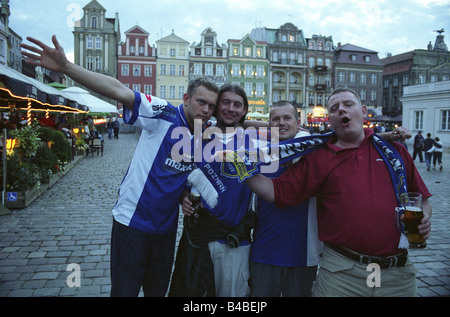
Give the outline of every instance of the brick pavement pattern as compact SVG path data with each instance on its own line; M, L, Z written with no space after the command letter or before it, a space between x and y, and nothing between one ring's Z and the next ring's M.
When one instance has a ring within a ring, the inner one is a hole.
M16 210L10 215L0 216L0 297L40 297L44 296L89 297L109 296L110 290L110 237L112 222L111 210L116 200L118 187L125 173L139 138L136 134L120 134L119 140L106 140L104 156L88 156L82 160L53 186L25 209ZM443 158L444 166L443 171L435 170L427 171L424 163L416 163L420 172L432 194L431 203L433 207L432 226L432 234L426 249L410 250L411 258L419 271L417 278L420 296L427 297L450 296L450 235L448 230L450 222L450 153L446 151ZM71 285L75 273L69 264L79 265L80 287ZM182 233L179 228L178 237Z

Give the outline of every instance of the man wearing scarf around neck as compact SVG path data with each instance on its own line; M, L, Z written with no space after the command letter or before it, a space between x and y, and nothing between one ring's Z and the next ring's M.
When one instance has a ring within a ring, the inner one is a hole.
M417 296L416 275L417 271L408 258L407 251L399 245L401 234L395 223L395 207L399 206L398 191L387 163L381 152L372 130L363 128L363 123L368 111L356 93L348 88L339 88L331 93L327 104L330 121L336 135L322 147L305 156L288 171L278 178L270 179L258 174L244 181L258 196L275 203L280 207L296 205L310 197L317 196L319 237L325 244L317 278L313 288L313 296ZM404 191L423 193L424 217L418 231L426 238L430 237L431 225L430 220L432 209L428 199L431 195L415 167L411 157L402 144L393 142L390 147L391 151L401 165L405 181ZM371 282L374 275L377 283Z

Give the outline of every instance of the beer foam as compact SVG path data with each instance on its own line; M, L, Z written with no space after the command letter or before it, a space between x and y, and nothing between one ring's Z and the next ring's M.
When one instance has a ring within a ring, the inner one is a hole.
M422 208L413 206L406 206L405 209L411 212L422 212Z

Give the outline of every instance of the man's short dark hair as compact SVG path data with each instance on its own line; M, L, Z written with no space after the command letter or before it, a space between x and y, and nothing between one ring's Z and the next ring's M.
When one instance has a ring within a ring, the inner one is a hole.
M206 77L197 77L192 80L189 83L186 94L187 93L190 97L196 93L196 89L201 86L205 87L207 90L212 91L218 94L219 94L219 89L215 83L213 81Z
M296 120L300 119L299 118L299 114L296 108L290 102L285 100L282 100L277 102L272 105L272 109L275 108L285 106L291 106L293 109L294 115Z

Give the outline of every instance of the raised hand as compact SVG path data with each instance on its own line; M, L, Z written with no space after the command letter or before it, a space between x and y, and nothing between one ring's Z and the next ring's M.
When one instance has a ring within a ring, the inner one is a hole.
M25 44L21 44L21 47L32 52L37 53L35 54L26 51L22 51L22 53L25 57L25 61L30 64L43 67L57 72L65 72L66 67L69 62L66 57L64 50L60 45L55 35L52 36L52 41L54 45L54 48L49 47L42 42L38 40L31 37L27 37L27 41L28 40L37 46L33 46Z

